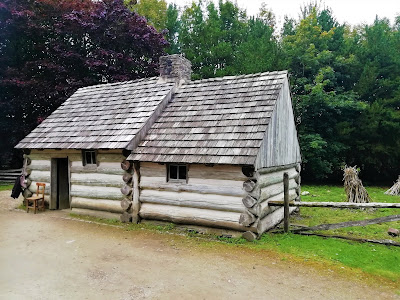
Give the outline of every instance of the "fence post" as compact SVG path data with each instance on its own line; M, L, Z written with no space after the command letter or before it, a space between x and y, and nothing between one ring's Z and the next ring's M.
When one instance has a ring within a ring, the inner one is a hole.
M284 232L287 233L289 232L289 177L287 172L286 171L283 175L284 191Z

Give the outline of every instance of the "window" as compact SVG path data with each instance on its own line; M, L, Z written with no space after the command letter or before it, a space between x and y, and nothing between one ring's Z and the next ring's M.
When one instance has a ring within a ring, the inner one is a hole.
M168 181L186 181L187 179L187 166L185 165L178 165L170 164L172 165L168 165Z
M96 157L96 151L94 150L83 150L82 157L83 155L83 165L95 165L97 164Z

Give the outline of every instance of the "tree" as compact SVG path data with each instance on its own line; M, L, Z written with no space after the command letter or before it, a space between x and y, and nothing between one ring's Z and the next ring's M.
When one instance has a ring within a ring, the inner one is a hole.
M357 94L346 88L343 76L344 71L355 64L350 53L345 52L345 32L344 27L339 25L334 19L329 10L319 11L314 7L303 10L310 13L294 28L291 27L292 21L288 21L285 35L283 39L283 50L287 67L292 75L291 82L296 117L304 165L303 176L307 179L322 180L335 174L340 177L340 168L344 162L351 147L347 138L352 132L358 119L352 116L359 116L361 111L366 108L358 100Z
M13 146L35 127L79 87L107 82L121 81L156 75L158 67L158 57L164 53L167 42L153 27L148 26L144 18L129 11L120 0L106 0L99 2L85 0L77 2L48 0L44 1L22 0L4 0L0 6L0 65L0 139L5 142L1 144L1 162L6 165L17 165L18 155L11 156Z
M167 4L165 0L125 0L124 2L127 7L131 10L136 12L140 15L145 17L148 23L158 30L160 32L166 28L167 14Z
M179 33L181 26L181 21L179 17L179 10L176 4L169 4L167 9L166 16L166 28L168 31L167 35L167 39L170 45L169 46L167 50L167 52L171 54L175 54L180 53L180 47L178 39L179 37Z

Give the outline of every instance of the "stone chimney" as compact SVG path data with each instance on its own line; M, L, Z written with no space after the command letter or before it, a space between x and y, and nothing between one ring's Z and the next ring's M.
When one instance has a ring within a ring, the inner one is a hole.
M174 55L160 56L160 77L159 82L172 82L181 83L186 81L190 81L191 77L191 62L182 55L180 54L172 54Z

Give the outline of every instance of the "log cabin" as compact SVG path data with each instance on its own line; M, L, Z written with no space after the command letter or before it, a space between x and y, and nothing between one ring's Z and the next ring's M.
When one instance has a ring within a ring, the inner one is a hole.
M287 172L289 176L289 198L295 199L300 197L300 169L301 157L293 113L287 71L278 71L191 81L191 63L180 54L160 57L160 77L85 87L78 90L15 147L25 151L29 186L24 192L24 197L29 197L35 189L35 182L46 182L46 200L50 209L70 209L75 213L107 218L119 218L124 222L139 222L147 220L164 221L244 233L255 238L280 223L283 217L283 209L267 205L269 200L283 200L283 173Z

